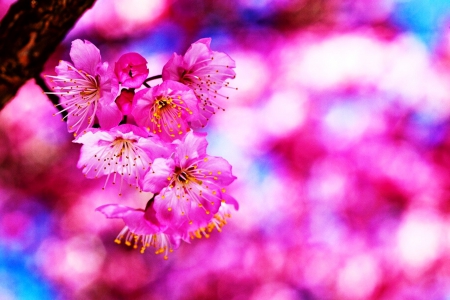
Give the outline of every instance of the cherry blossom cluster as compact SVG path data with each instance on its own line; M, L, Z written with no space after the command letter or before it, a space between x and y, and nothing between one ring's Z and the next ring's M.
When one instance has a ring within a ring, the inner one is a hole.
M225 53L212 51L210 47L211 39L205 38L193 43L183 56L174 54L163 67L162 74L150 77L146 59L138 53L127 53L121 56L114 65L102 62L99 49L89 41L74 40L70 52L71 62L61 61L55 69L57 76L47 76L52 84L53 93L61 97L60 112L66 112L68 131L75 135L74 142L82 145L78 166L87 178L105 177L104 190L109 182L119 185L119 196L124 185L134 186L139 192L148 192L150 200L144 208L133 208L118 204L106 204L95 209L109 218L121 218L126 225L116 238L116 242L139 248L142 252L150 246L156 247L156 253L163 253L165 257L183 241L208 236L215 229L220 230L224 226L232 208L238 209L238 202L226 192L226 187L236 179L231 170L231 166L225 159L208 155L206 151L207 146L206 133L198 132L218 110L223 109L221 102L226 97L218 90L229 85L228 80L235 78L235 62ZM149 83L154 79L162 79L162 83L151 87Z

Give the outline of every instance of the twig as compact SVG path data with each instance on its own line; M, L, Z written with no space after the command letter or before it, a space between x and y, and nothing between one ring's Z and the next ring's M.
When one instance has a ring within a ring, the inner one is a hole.
M148 88L150 88L150 86L147 82L158 79L161 79L162 77L162 75L157 75L150 77L146 79L143 83L143 85L147 87Z

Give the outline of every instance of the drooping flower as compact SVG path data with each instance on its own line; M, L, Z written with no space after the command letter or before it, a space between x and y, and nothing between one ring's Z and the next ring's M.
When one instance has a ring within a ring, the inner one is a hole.
M207 142L205 133L195 133L191 131L185 135L182 141L176 141L177 147L173 155L169 158L159 158L155 159L150 170L145 176L142 187L144 191L148 191L159 194L155 199L154 207L160 221L175 228L187 224L192 225L203 222L209 222L214 214L218 212L222 202L235 203L235 199L225 193L225 188L237 178L232 175L230 164L222 158L206 155Z
M82 144L80 158L78 162L78 167L83 169L82 172L89 178L95 178L106 175L105 187L110 177L113 176L113 184L116 184L116 176L120 177L120 194L123 181L135 186L140 190L140 182L143 178L145 173L149 170L153 160L158 157L168 157L172 151L170 145L165 145L161 143L157 137L150 137L148 133L143 129L133 125L128 124L124 124L113 128L108 131L97 129L90 129L84 134L78 137L74 142Z
M174 233L170 233L170 229L166 226L162 225L155 216L155 212L153 208L153 197L148 203L145 209L135 209L123 205L109 204L98 207L96 210L102 213L108 218L120 218L124 221L125 226L118 235L114 242L121 244L123 242L128 246L133 246L136 250L139 246L142 254L147 248L152 247L156 248L155 254L160 254L164 253L164 259L168 259L168 254L178 247L180 243L181 237Z
M55 69L57 76L47 75L53 84L53 93L62 97L61 104L68 113L67 118L68 131L72 132L76 135L84 130L93 126L96 119L97 118L102 128L108 129L118 125L123 116L114 101L115 97L112 91L118 89L112 87L112 79L114 75L111 69L106 62L102 63L99 49L94 45L88 41L82 41L78 39L72 42L70 53L73 64L62 60Z
M211 115L215 113L216 109L223 109L220 98L229 98L217 92L221 87L230 85L226 80L235 78L236 74L233 69L235 66L235 61L225 53L213 51L210 48L211 38L203 38L192 44L183 56L174 53L172 58L167 62L163 68L162 75L163 80L171 80L178 81L190 87L195 93L200 102L200 112L202 117L191 122L191 127L196 128L205 126Z
M180 139L190 128L187 122L198 118L198 102L193 92L186 86L178 82L168 80L152 88L141 90L136 94L132 112L137 124L141 126L147 127L149 131L159 136L162 140L170 142L176 139Z
M149 71L147 67L147 62L144 57L137 53L131 52L132 53L127 53L121 56L117 62L115 63L115 67L114 71L118 79L120 84L125 87L132 88L139 88L147 78Z
M199 224L195 227L187 227L188 233L190 239L200 238L204 237L209 238L212 231L215 229L220 232L222 231L222 227L227 224L226 218L231 218L230 206L233 205L237 211L238 205L236 201L232 201L231 203L222 202L218 212L212 217L210 221L202 224Z

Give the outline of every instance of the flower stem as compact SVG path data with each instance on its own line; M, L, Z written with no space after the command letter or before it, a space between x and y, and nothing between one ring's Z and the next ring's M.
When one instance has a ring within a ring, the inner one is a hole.
M162 75L157 75L150 77L145 80L143 84L145 86L148 88L150 88L150 85L147 84L148 82L154 80L163 78L162 77Z

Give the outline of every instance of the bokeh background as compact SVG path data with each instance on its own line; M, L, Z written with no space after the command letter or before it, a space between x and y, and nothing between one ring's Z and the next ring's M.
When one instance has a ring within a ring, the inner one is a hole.
M102 191L103 180L87 180L76 167L80 146L71 142L72 138L51 103L33 81L28 82L0 114L0 299L228 299L232 300L357 299L450 299L450 0L229 0L98 0L94 7L83 16L48 62L43 74L53 74L59 59L69 60L70 41L77 38L90 40L100 48L103 60L112 63L124 52L137 51L147 58L151 75L157 75L173 52L184 53L191 43L202 37L212 37L212 49L225 52L237 61L237 78L231 83L238 91L227 90L226 111L215 115L208 127L209 153L229 160L238 179L227 189L241 203L221 233L215 231L210 238L185 243L166 260L150 251L143 253L112 242L124 224L119 220L108 220L93 209L100 205L116 202L142 208L149 198L130 189L121 198L113 185ZM13 0L0 2L0 16L4 15Z

